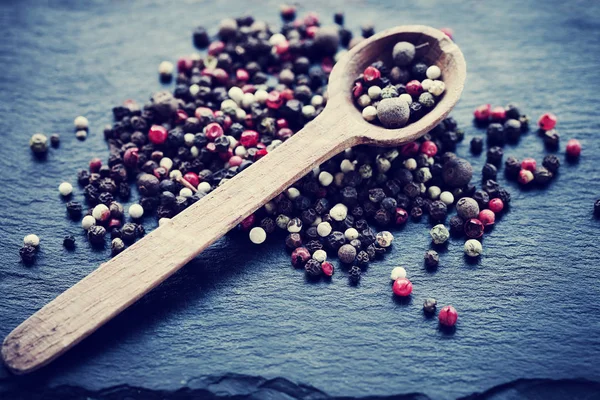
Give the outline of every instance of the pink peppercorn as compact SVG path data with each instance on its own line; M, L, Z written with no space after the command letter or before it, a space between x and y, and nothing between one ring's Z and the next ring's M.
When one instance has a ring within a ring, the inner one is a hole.
M225 45L222 41L215 41L210 44L208 48L208 54L214 56L219 54L224 51Z
M457 311L452 305L448 305L443 307L440 311L438 317L439 323L444 326L451 327L455 325L457 321L458 317Z
M501 212L503 210L504 206L504 205L503 201L499 198L494 198L489 201L489 202L488 206L490 210L496 214Z
M409 296L412 292L412 283L406 278L400 278L396 280L395 280L392 287L393 293L398 296L403 296L401 297Z
M485 210L481 210L478 216L478 219L482 222L484 226L490 226L494 224L495 222L495 213L489 209L483 209Z
M359 98L364 92L363 84L360 82L356 82L353 87L352 92L354 98Z
M576 139L570 139L567 143L566 148L566 152L567 156L573 158L577 158L580 156L581 150L581 146L580 142Z
M287 128L288 128L288 124L287 120L283 118L280 118L276 120L276 125L278 129Z
M427 155L427 156L432 157L436 155L438 150L437 146L436 145L433 141L427 140L422 143L420 148L420 152Z
M220 159L226 162L233 156L233 151L230 147L226 152L220 152L219 155Z
M490 118L491 110L491 105L489 104L485 104L476 108L474 112L474 118L479 121L486 121Z
M310 26L306 28L306 33L307 37L312 38L314 38L318 29L318 27L316 26Z
M334 265L329 262L326 261L321 264L321 267L324 274L325 275L329 277L330 277L333 275L334 271Z
M237 69L236 72L236 79L240 82L245 82L249 80L249 73L244 69Z
M176 111L176 123L179 124L180 124L186 121L188 117L187 113L183 110L182 111L181 109Z
M110 219L108 226L111 228L118 228L121 224L121 220L114 218L112 219Z
M275 45L275 50L278 55L281 55L287 53L289 50L289 46L290 48L289 42L286 40L285 40Z
M95 173L97 173L100 169L102 165L102 162L100 158L94 158L90 160L89 165L90 172Z
M259 138L259 136L258 132L251 130L245 130L241 135L239 140L242 145L247 148L256 146L258 142Z
M224 130L223 129L218 123L214 122L209 124L208 124L205 129L205 133L206 137L209 141L213 141L224 134Z
M288 88L287 88L282 91L281 92L281 96L285 101L294 99L294 93L292 89Z
M163 144L167 139L168 134L167 129L160 125L152 125L149 130L148 137L151 142L158 145Z
M197 187L199 183L199 177L196 173L192 172L187 172L183 177L186 181L192 185L192 186Z
M319 15L315 12L309 12L304 18L304 25L309 26L315 26L319 25Z
M296 268L302 268L306 262L310 259L311 259L311 255L307 248L303 247L298 247L293 251L291 255L291 259L292 265Z
M364 70L363 75L365 81L369 83L373 83L381 77L381 73L380 72L377 68L370 66Z
M221 68L215 68L212 73L212 77L219 83L223 84L223 85L228 83L229 77L228 73L223 69Z
M251 214L240 222L240 228L245 231L248 231L254 226L256 218L254 214Z
M402 156L407 157L412 157L416 155L419 151L420 148L417 142L411 142L402 146L400 151Z
M531 158L524 158L521 163L521 168L527 170L534 172L536 169L537 164L535 159Z
M240 166L243 160L242 157L238 156L231 156L233 157L229 158L229 166L231 167Z
M177 65L177 67L178 71L182 73L186 73L192 69L193 67L193 62L191 58L187 57L182 57L178 60Z
M533 172L529 170L523 169L522 168L519 172L518 177L518 182L525 185L530 183L534 178Z
M268 152L266 148L262 148L264 149L258 149L260 150L256 151L254 158L255 160L259 160L260 159L268 154Z
M405 209L398 207L395 211L395 221L397 225L401 225L407 222L409 215L407 211Z
M491 111L490 116L492 120L497 121L503 121L506 117L506 111L504 107L497 106L499 107L494 107Z
M467 237L474 239L480 238L484 232L484 227L483 223L479 220L475 218L471 218L465 223L464 230Z
M139 158L139 151L137 147L133 147L135 148L130 148L125 151L123 158L124 165L129 168L135 168L137 165Z
M555 128L557 122L557 118L554 114L550 113L545 113L539 118L538 123L539 127L543 130L547 131Z
M276 135L281 140L285 140L292 136L293 135L293 131L291 129L287 128L283 128L279 130L278 131Z
M417 80L412 80L406 84L406 91L409 95L414 96L416 96L422 93L423 91L421 83Z
M444 28L440 28L441 33L442 32L451 39L453 39L453 36L454 32L452 28L446 27L442 27Z
M321 68L324 72L328 74L332 71L334 63L332 59L328 57L325 57L321 63Z
M280 94L278 91L272 90L268 95L266 102L267 107L275 110L280 108L283 103L283 99L282 99Z

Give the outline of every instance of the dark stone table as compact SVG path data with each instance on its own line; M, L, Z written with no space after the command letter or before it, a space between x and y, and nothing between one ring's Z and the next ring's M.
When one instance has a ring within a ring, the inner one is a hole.
M28 376L15 377L5 370L0 371L0 398L136 398L145 399L229 396L237 398L308 398L408 394L401 398L554 399L600 399L600 289L599 221L592 218L592 204L600 194L598 177L600 116L597 103L600 50L600 1L550 1L382 2L334 0L302 2L301 12L317 9L328 22L335 10L344 10L348 26L356 29L370 19L379 28L418 23L452 27L468 63L468 78L463 97L453 114L467 135L458 151L480 171L485 158L468 155L468 140L484 132L472 125L471 111L486 101L500 106L514 100L535 119L546 110L558 114L563 147L569 137L579 138L585 148L579 164L565 163L557 180L548 189L523 191L509 183L514 198L511 209L484 240L485 256L475 266L464 261L461 240L453 240L434 274L422 267L422 255L429 245L427 222L411 223L398 233L395 248L384 260L372 265L357 289L349 286L344 274L336 274L330 283L307 284L301 272L293 270L279 239L257 248L235 233L218 242L180 272L50 366ZM109 250L91 251L78 224L67 218L56 188L63 179L75 182L76 173L93 156L107 157L102 127L111 121L111 107L129 98L142 102L161 87L155 72L160 61L192 52L191 30L201 24L214 29L220 19L247 11L278 24L278 2L125 1L5 0L0 3L0 138L0 207L0 336L4 337L23 320L109 258ZM435 320L425 318L421 311L422 298L431 295L455 306L461 315L455 334L440 333ZM396 265L405 265L416 288L411 302L402 305L393 301L388 281L389 270ZM62 143L41 162L32 156L26 143L34 132L61 133ZM35 266L21 265L18 252L24 234L35 233L41 237L41 250ZM535 132L528 133L518 146L505 147L506 155L543 157L545 150ZM91 134L84 143L76 140L72 131L72 119L81 113L91 120ZM62 236L73 232L78 240L74 253L62 249Z

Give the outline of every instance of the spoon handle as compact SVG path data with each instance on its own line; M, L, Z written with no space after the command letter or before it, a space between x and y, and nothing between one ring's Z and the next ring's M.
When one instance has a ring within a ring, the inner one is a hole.
M104 264L34 314L15 329L6 338L2 346L2 356L7 366L16 374L27 373L47 364L71 348L162 282L249 215L320 163L355 143L355 138L350 134L351 122L331 110L336 108L331 107L300 131L265 157L236 176L114 258Z

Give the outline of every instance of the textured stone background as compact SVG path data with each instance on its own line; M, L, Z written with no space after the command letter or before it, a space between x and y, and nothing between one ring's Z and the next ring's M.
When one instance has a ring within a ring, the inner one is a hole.
M597 168L600 159L597 135L600 127L597 97L600 45L599 1L465 1L373 2L336 0L327 2L305 1L299 12L315 9L329 22L334 11L344 9L348 26L357 29L365 21L374 21L378 30L396 25L414 23L452 27L468 62L468 78L463 97L453 114L468 134L458 154L468 156L468 139L484 132L471 125L471 110L481 103L519 102L533 118L550 109L559 115L563 144L571 137L580 138L585 149L579 165L565 164L557 180L546 190L521 191L511 183L513 206L484 241L485 255L476 266L464 262L461 241L452 241L437 272L425 272L421 256L428 247L427 223L411 223L398 233L395 248L386 259L372 265L358 288L349 287L346 277L337 273L331 283L306 284L302 273L293 270L279 239L259 248L249 245L246 238L232 235L218 242L176 275L52 365L26 377L14 377L0 368L0 398L47 398L166 398L178 395L306 398L421 393L435 399L451 399L495 388L478 398L598 398L600 376L599 223L591 214L593 201L600 196ZM2 1L0 5L0 182L0 336L4 337L23 320L107 259L110 251L90 251L78 223L68 220L56 189L61 180L75 181L76 172L93 156L107 156L101 126L111 121L111 107L129 98L142 102L160 86L155 72L160 61L192 52L191 31L197 24L213 28L221 18L247 11L278 24L278 2L192 1ZM453 303L461 315L454 335L439 333L436 321L424 317L419 309L424 296L434 296L443 304ZM404 305L394 301L387 281L390 268L404 264L415 286L412 301ZM61 148L51 150L45 162L32 157L27 146L30 135L37 132L61 133ZM36 264L27 268L19 262L18 249L25 234L33 232L41 236L41 251ZM507 155L544 157L542 140L532 131L518 145L504 148ZM77 142L72 131L72 119L81 113L91 120L91 133L86 142ZM77 249L71 253L61 248L62 237L69 232L77 235ZM478 172L485 158L469 157Z

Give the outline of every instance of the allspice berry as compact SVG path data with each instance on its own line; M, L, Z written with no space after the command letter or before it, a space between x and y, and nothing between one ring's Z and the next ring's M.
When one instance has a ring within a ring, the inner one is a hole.
M462 187L466 185L471 181L473 173L473 169L471 165L467 160L458 157L449 160L444 164L443 169L443 176L444 182L450 186L457 188Z
M341 262L343 263L350 264L354 262L357 253L356 248L349 244L345 244L339 248L338 252L338 256Z
M158 194L159 190L159 181L157 177L153 175L147 173L143 173L138 177L137 184L139 192L143 196L153 196Z
M396 129L405 126L410 116L410 109L408 103L397 96L396 98L389 98L381 100L377 106L377 117L384 127L391 129Z
M479 206L476 200L472 198L468 197L462 197L456 204L457 214L466 221L473 218L477 218L479 214Z
M334 26L330 26L326 27L320 27L317 31L314 38L314 46L320 51L324 54L329 55L335 54L338 48L339 44L339 32L338 27Z

